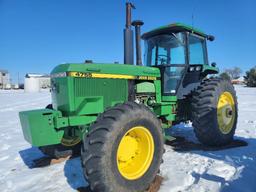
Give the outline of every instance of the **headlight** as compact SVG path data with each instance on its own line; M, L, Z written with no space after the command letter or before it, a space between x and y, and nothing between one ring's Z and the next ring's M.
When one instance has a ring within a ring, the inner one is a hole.
M201 66L197 66L196 69L196 71L200 71L201 70Z
M192 72L195 70L195 67L189 67L189 71Z

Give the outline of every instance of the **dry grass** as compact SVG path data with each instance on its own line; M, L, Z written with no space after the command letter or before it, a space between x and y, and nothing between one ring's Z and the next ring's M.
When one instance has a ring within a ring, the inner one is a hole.
M153 182L151 183L149 188L147 192L157 192L160 188L161 184L163 180L163 177L162 177L158 175L157 175Z

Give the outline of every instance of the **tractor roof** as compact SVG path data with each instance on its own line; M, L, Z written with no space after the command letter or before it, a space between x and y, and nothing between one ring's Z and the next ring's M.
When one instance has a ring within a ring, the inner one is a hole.
M198 35L204 37L205 37L209 36L200 30L190 26L180 23L173 23L175 24L171 24L163 26L160 27L152 30L143 34L142 37L142 39L146 39L152 36L158 35L161 34L168 32L177 32L186 31L197 34Z

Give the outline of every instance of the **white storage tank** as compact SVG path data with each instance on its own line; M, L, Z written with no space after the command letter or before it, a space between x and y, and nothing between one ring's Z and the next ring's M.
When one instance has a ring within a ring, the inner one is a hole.
M11 84L7 83L5 86L6 91L7 90L11 89Z
M26 77L24 83L24 88L25 92L38 92L40 91L40 87L39 78L31 77L27 78L29 77Z

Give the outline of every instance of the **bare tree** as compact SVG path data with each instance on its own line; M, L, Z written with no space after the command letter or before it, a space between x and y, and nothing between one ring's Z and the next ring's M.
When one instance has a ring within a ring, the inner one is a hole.
M224 70L224 72L228 74L231 78L232 79L236 79L240 77L242 72L241 68L237 67L233 67L235 68L232 68Z
M229 80L230 82L231 78L230 75L228 73L224 72L219 75L219 76L224 79L227 80Z

